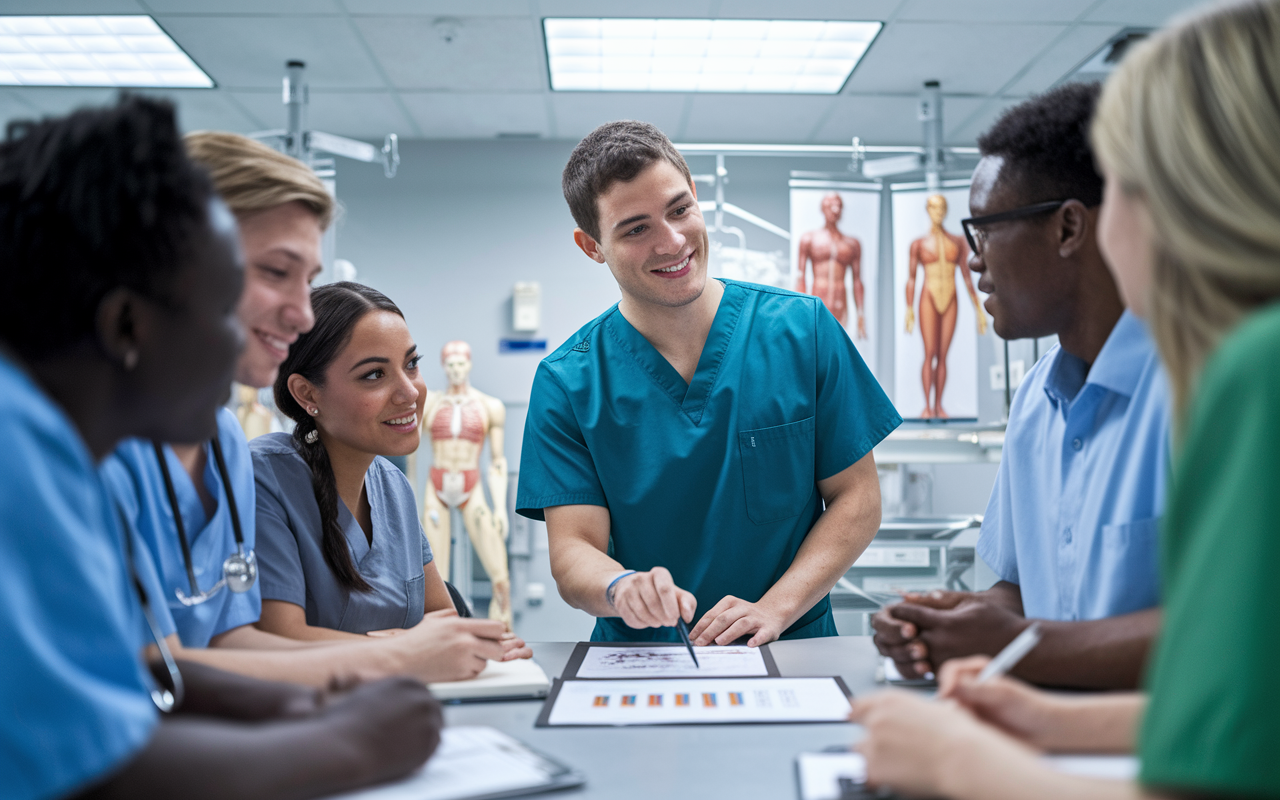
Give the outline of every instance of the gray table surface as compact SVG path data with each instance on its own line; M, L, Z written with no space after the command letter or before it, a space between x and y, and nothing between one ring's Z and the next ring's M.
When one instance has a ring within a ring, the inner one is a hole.
M446 706L445 717L448 725L485 725L495 727L586 775L586 786L553 796L580 798L796 798L797 794L794 760L798 753L852 742L861 737L860 727L849 724L670 726L611 728L534 728L534 723L542 706L541 700ZM855 696L878 690L874 678L878 657L868 636L849 636L778 642L769 645L781 674L788 677L840 675ZM559 677L575 643L532 643L534 657L550 677Z

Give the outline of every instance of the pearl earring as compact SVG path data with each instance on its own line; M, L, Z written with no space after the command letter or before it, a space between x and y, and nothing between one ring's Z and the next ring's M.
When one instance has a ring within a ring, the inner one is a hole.
M308 412L313 416L318 415L319 413L319 409L315 407L311 407Z
M313 429L304 436L305 441L309 444L315 444L319 437L318 430Z

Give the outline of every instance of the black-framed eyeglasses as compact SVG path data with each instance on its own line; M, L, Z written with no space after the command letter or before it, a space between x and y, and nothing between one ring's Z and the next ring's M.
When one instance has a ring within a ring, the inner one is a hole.
M987 236L983 226L1001 222L1017 220L1055 211L1071 200L1067 199L1041 202L994 214L963 219L960 223L963 229L971 251L976 254L981 254Z

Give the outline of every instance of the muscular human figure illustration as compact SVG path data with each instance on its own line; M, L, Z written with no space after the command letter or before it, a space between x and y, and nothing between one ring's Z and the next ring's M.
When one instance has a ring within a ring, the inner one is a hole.
M422 433L430 440L433 460L427 483L423 523L439 572L448 580L451 554L450 508L460 508L465 529L494 588L488 617L503 620L510 631L512 619L506 540L509 527L506 506L508 471L504 450L505 407L502 402L471 387L468 380L472 365L470 345L460 340L446 343L440 356L450 385L445 391L430 391L424 404ZM480 482L479 459L487 437L491 454L488 485L493 502L492 510L486 501Z
M941 403L947 377L946 360L955 329L958 311L955 272L958 266L975 310L979 335L986 333L987 321L975 290L968 264L968 247L963 237L946 231L943 224L948 212L947 200L941 195L930 195L926 202L926 209L931 221L930 233L911 242L909 253L909 269L906 287L906 332L913 332L915 317L914 309L917 268L923 265L925 278L919 301L919 318L925 353L921 374L926 406L920 416L924 418L948 418Z
M824 227L801 235L798 247L799 274L794 290L821 298L832 315L844 326L847 318L846 283L846 270L852 275L852 291L857 317L857 338L867 340L864 312L864 286L860 276L861 244L857 238L844 235L838 228L843 209L843 202L839 194L833 193L822 198L821 208L825 221ZM812 287L806 290L806 279L811 263L813 274Z

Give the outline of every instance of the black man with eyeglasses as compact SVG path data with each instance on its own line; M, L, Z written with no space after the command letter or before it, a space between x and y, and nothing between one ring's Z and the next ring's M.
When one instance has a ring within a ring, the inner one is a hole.
M1032 622L1039 620L1044 639L1012 672L1036 684L1084 688L1132 688L1138 684L1149 647L1160 621L1156 541L1169 453L1169 390L1152 341L1140 321L1125 309L1095 238L1103 183L1094 165L1086 133L1100 89L1097 84L1067 84L1009 109L978 142L982 157L974 173L970 196L971 217L961 223L972 252L968 267L977 274L996 333L1007 340L1057 335L1059 342L1028 372L1012 403L1000 467L976 550L1000 580L986 591L912 594L877 613L872 620L877 646L907 678L923 677L951 658L996 654Z

